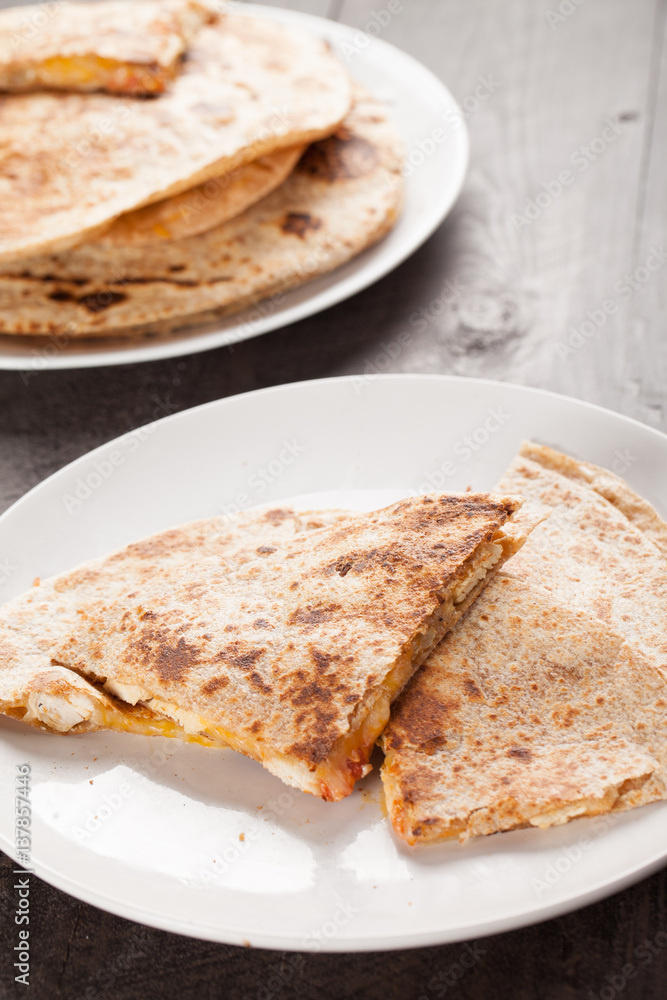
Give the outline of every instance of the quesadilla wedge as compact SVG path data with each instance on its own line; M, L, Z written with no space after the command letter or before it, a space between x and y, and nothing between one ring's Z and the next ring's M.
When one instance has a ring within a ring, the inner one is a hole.
M580 608L613 628L667 677L667 527L654 509L616 476L599 467L577 461L545 447L527 442L502 478L498 489L516 491L549 515L533 533L530 544L511 565L512 574L540 584L565 605Z
M532 524L514 518L522 499L492 494L439 494L405 500L377 512L352 515L339 523L288 537L269 536L259 546L256 533L250 546L208 552L206 543L190 551L190 565L179 555L177 567L162 564L162 536L48 581L3 607L2 710L33 725L63 733L115 727L141 733L145 712L167 722L176 732L211 746L231 746L256 759L286 782L329 800L341 799L369 769L370 752L389 715L389 705L431 650L524 539ZM125 564L144 559L150 576L128 592L114 583L107 594L107 580L119 576L113 560ZM114 699L115 717L106 714L98 699ZM84 682L98 693L84 698Z
M54 91L11 95L0 101L0 262L5 263L70 248L101 233L120 214L179 193L279 149L314 141L333 132L350 108L351 93L348 75L324 42L296 28L235 12L196 32L185 64L167 91L148 101L101 93L81 94Z
M25 92L51 88L72 91L90 91L103 90L118 94L147 95L162 93L175 77L189 41L203 24L217 19L214 7L197 0L104 0L93 3L65 2L18 7L0 11L0 91Z
M210 179L203 184L177 195L122 215L112 225L96 242L98 247L145 246L189 238L224 224L266 196L283 183L293 170L306 147L298 146L271 153L221 176Z
M582 816L593 816L627 809L667 797L667 686L658 672L617 633L585 613L563 606L539 586L500 573L435 650L396 703L381 742L386 753L382 774L389 816L398 835L412 845L451 837L466 838L525 826L548 827Z
M386 234L396 220L403 199L400 178L402 142L379 102L356 90L354 107L335 134L309 147L286 182L267 197L228 222L198 236L153 246L106 246L104 242L85 245L63 254L45 256L0 267L0 332L40 335L62 333L69 337L166 332L185 325L213 320L298 286L341 265ZM277 299L257 307L257 316L271 314Z

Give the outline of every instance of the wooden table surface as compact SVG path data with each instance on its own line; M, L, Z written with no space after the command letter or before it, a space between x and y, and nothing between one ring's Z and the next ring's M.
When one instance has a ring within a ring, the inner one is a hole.
M424 62L445 81L468 112L472 160L465 188L453 212L429 242L395 272L351 300L293 326L227 349L137 366L42 373L26 381L17 372L0 372L0 506L2 510L50 473L99 444L150 421L157 396L177 410L249 389L329 375L363 372L383 342L409 329L410 341L388 370L483 376L551 389L606 406L667 431L667 357L663 337L667 284L664 263L667 222L667 83L666 6L655 0L406 0L380 34ZM9 942L14 940L11 865L4 858L2 885L4 928L0 973L0 997L136 1000L147 998L359 998L363 1000L429 1000L444 996L479 1000L657 998L667 997L667 948L635 950L667 928L667 871L663 871L598 904L536 926L480 940L477 964L455 982L462 945L366 955L306 955L295 969L286 954L209 944L146 928L105 913L35 880L31 896L33 956L30 991L13 983ZM300 0L286 5L364 28L387 0ZM453 287L445 308L422 329L410 325L409 315ZM484 80L490 93L480 102L474 92ZM634 975L621 972L630 962Z

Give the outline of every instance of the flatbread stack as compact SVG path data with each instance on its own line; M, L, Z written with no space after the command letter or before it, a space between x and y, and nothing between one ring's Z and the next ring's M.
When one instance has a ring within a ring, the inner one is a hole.
M354 84L325 43L300 30L240 12L219 14L219 5L191 0L136 0L128 17L128 0L104 0L93 5L64 2L37 32L38 43L28 45L19 27L37 19L37 7L0 12L0 141L0 333L39 336L65 333L69 338L163 332L235 312L333 270L385 235L397 219L401 204L402 144L381 103Z

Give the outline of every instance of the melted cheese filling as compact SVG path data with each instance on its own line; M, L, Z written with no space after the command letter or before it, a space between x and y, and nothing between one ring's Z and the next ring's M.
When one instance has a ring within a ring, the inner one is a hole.
M108 89L116 92L137 93L147 93L162 92L168 79L173 75L163 67L159 69L93 55L56 56L13 69L6 84L7 89L33 87L39 85L48 88L71 90L84 89L88 91L98 89Z

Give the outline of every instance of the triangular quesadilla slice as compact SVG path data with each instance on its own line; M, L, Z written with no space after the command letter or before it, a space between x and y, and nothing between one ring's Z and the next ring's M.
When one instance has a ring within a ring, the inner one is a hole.
M386 753L382 775L389 814L396 833L412 845L451 837L466 838L524 826L550 827L580 816L591 816L627 809L666 797L667 737L667 687L658 672L617 633L587 614L562 605L541 587L500 573L438 647L396 703L381 742Z
M53 579L7 605L0 615L6 648L2 674L2 709L42 728L75 732L101 727L133 729L131 705L176 724L191 737L214 746L231 746L255 758L288 783L330 800L341 799L368 770L370 753L389 716L389 705L433 648L511 554L522 544L533 522L510 524L522 498L490 494L437 494L406 499L380 511L354 515L335 525L259 543L208 552L205 544L191 549L189 566L180 556L176 567L162 562L163 543L139 542L147 573L131 591L113 584L106 595L107 579L116 575L113 556ZM96 715L97 704L77 705L78 717L69 725L62 708L64 676L70 677L80 699L82 682L113 698L124 723ZM55 715L48 682L39 686L39 697L30 702L31 684L39 685L45 661L67 672L54 679ZM58 622L64 616L72 626L62 635ZM18 690L11 678L22 676Z
M512 562L511 573L541 585L566 606L578 607L612 627L667 676L667 526L648 502L639 497L617 476L589 463L582 463L545 447L526 442L502 478L498 489L518 492L533 504L539 504L547 516L533 534L529 546Z

